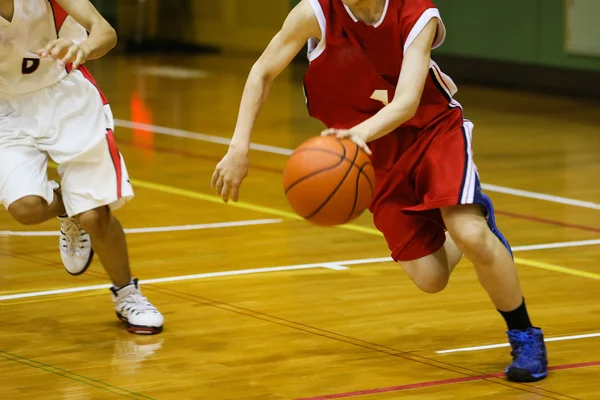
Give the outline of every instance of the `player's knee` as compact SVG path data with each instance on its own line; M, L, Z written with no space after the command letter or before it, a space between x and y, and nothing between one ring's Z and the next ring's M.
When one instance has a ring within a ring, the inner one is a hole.
M422 291L429 294L433 294L438 293L445 289L448 283L449 279L449 275L439 274L431 274L425 275L425 274L413 278L413 281L418 288Z
M418 259L409 261L401 261L400 264L404 270L418 288L425 293L433 294L441 292L447 285L449 281L450 273L448 266L448 261L443 252L443 248L434 253Z
M93 237L104 237L108 231L110 222L110 211L104 208L98 208L81 213L77 217L79 221L81 228L87 232Z
M44 210L44 201L42 198L35 196L28 196L23 198L22 198L13 203L8 207L8 211L16 221L24 225L33 225L41 223Z
M454 231L449 233L457 246L463 253L480 260L492 255L492 248L490 239L493 234L484 219L480 220L470 221L461 225Z

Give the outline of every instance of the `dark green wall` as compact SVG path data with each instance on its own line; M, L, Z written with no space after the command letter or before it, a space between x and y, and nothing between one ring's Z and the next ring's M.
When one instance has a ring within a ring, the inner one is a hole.
M91 0L92 3L108 22L112 24L116 24L117 16L117 5L116 0Z
M565 0L433 0L439 9L448 31L447 41L438 51L440 54L514 62L554 67L600 71L600 58L590 58L567 55L564 50L565 8ZM291 0L292 6L298 3L298 0Z
M447 42L438 51L443 54L509 61L555 67L595 70L600 71L600 58L580 57L566 54L564 50L565 11L564 0L512 0L492 1L470 0L435 0L448 30Z

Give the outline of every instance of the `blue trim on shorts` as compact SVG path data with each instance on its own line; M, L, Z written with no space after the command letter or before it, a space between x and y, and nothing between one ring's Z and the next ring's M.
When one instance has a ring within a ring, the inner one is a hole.
M508 250L511 256L514 257L511 247L508 241L502 233L497 226L495 218L495 214L493 204L491 200L482 190L478 174L476 174L475 179L475 189L473 203L481 205L484 208L487 220L487 223L490 229Z

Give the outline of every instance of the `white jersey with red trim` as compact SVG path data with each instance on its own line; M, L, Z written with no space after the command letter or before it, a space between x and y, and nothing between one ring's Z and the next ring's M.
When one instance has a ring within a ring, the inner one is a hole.
M67 73L66 68L60 66L57 62L50 59L40 59L36 52L58 37L72 39L76 44L86 39L87 35L86 30L71 17L53 0L14 0L14 15L10 22L0 16L0 82L0 97L6 94L11 95L16 95L35 91L52 85L64 78Z

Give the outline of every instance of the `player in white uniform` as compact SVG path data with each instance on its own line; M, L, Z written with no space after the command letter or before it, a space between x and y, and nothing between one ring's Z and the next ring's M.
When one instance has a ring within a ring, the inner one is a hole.
M58 216L61 222L60 250L63 263L69 273L76 275L84 272L91 262L95 250L113 283L111 290L117 316L127 324L129 331L136 333L157 333L162 330L163 316L140 292L137 279L132 279L123 228L111 212L133 197L133 192L123 160L116 146L113 134L114 124L110 108L89 73L82 65L87 60L102 57L116 45L116 33L88 0L0 0L0 200L15 219L25 225L37 224ZM59 164L60 186L47 178L48 157Z

